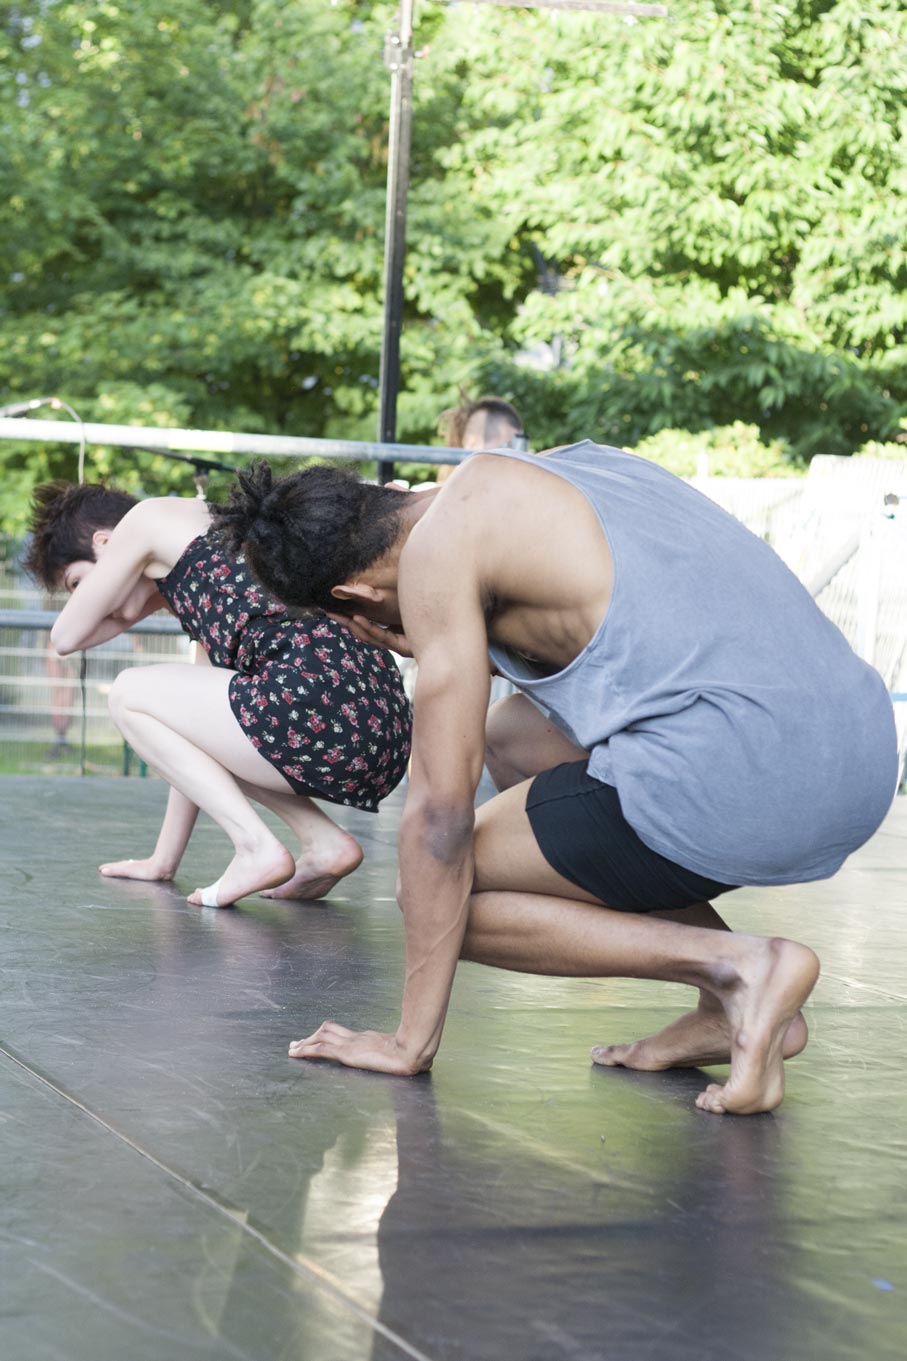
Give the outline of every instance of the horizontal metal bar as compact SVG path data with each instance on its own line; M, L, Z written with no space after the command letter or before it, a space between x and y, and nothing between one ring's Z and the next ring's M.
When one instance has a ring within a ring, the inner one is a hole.
M438 465L457 465L467 456L465 450L420 445L262 435L249 433L119 425L85 422L83 428L88 444L129 448L139 446L150 452L191 451L225 454L247 454L267 457L316 458L345 461L376 461L413 462ZM80 443L80 427L64 421L0 418L0 439L6 439L75 444Z
M171 660L183 658L184 648L155 648L143 646L141 651L137 651L133 648L118 648L108 643L101 652L93 653L97 660L110 663L120 660L133 660L140 657L143 663L148 659L158 658ZM35 662L43 664L48 654L47 646L26 645L21 642L22 633L30 630L9 629L11 633L18 634L18 640L0 645L0 659L30 659ZM47 630L31 630L37 633L46 633ZM183 635L188 645L190 641L187 635ZM65 663L67 659L60 658L60 662Z
M0 628L51 630L58 617L58 612L46 610L20 610L0 609ZM123 633L132 634L165 635L180 635L184 632L177 620L171 617L150 616L133 625Z
M8 704L3 703L0 707L0 714L15 716L22 721L34 717L45 717L62 716L76 718L81 716L81 709L69 708L47 705L36 705L26 708L22 705ZM86 717L101 719L106 723L111 723L110 714L105 702L104 707L86 707ZM4 730L0 726L0 737Z
M81 687L80 676L52 677L46 674L29 674L9 672L0 674L0 685L22 692L67 690L78 691ZM189 659L176 656L158 656L142 657L138 665L153 665L159 662L190 666ZM86 686L90 689L108 689L115 679L115 675L104 676L94 675L89 672L86 678ZM119 659L125 664L118 668L126 671L136 664L136 658L132 656Z
M596 11L610 14L643 17L668 17L670 12L667 6L658 4L623 2L625 0L472 0L472 3L524 9L544 8L565 11L575 10L584 11Z

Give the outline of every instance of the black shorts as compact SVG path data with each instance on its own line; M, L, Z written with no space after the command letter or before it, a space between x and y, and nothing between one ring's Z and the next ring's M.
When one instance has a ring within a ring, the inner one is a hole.
M616 789L588 774L586 760L561 764L538 775L528 791L526 810L535 838L547 862L559 874L613 909L632 912L681 909L714 898L736 886L708 879L669 860L645 845L624 817Z

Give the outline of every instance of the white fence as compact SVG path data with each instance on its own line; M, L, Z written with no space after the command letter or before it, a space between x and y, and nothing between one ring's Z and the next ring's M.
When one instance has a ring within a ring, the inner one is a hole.
M879 670L895 701L902 779L907 755L907 460L816 456L805 479L764 479L696 478L695 485L772 545L815 597L822 610L837 624L857 652Z
M907 748L907 460L814 457L807 477L784 479L695 478L694 485L770 543L805 584L857 651L880 671L894 699L903 774ZM0 769L80 769L81 762L82 690L77 662L62 663L49 654L47 630L29 626L23 621L0 628ZM125 666L187 657L188 639L166 635L177 626L166 620L158 632L124 634L88 657L85 696L86 745L95 751L89 767L110 770L122 763L121 744L106 712L106 693L117 672ZM0 609L22 611L60 603L44 598L11 570L0 572Z

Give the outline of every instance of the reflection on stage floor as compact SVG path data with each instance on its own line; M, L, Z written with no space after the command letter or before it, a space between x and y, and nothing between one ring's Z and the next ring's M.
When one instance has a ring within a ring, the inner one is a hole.
M901 1358L907 1337L907 1145L903 1037L907 1028L907 799L900 799L879 835L828 884L737 892L722 905L734 928L793 935L817 949L825 970L807 1011L812 1043L789 1067L787 1101L773 1116L713 1118L693 1108L706 1073L636 1074L591 1066L589 1045L632 1038L661 1026L688 1002L684 988L622 980L547 980L461 965L443 1045L430 1078L391 1079L287 1059L286 1045L330 1017L355 1026L393 1026L401 983L402 924L394 901L395 841L403 797L395 795L376 818L343 810L340 820L364 840L366 863L325 902L308 905L249 899L234 911L189 907L184 894L219 875L229 855L220 831L202 823L174 885L103 880L99 861L149 853L166 793L157 780L3 778L3 979L0 1090L5 1192L0 1231L0 1353L5 1361L162 1361L194 1357L281 1361L781 1361Z

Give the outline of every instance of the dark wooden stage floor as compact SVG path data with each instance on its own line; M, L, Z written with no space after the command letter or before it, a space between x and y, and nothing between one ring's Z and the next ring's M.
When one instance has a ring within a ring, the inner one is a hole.
M390 1079L288 1060L286 1045L330 1016L351 1024L394 1024L401 977L401 922L393 900L399 796L377 818L345 813L344 822L365 839L367 863L325 903L305 906L250 899L239 911L190 908L182 895L221 873L228 845L214 826L200 826L174 887L102 880L97 862L151 851L166 790L156 781L2 778L0 1131L3 1193L0 1221L0 1356L3 1361L166 1361L208 1357L271 1361L820 1361L901 1359L907 1352L907 802L901 798L879 835L829 884L740 892L724 901L734 927L794 935L817 948L825 970L808 1012L812 1044L788 1069L788 1099L776 1115L724 1120L693 1109L703 1072L640 1075L591 1067L590 1044L632 1038L660 1026L686 1004L683 988L634 982L543 980L462 966L444 1042L431 1078Z

